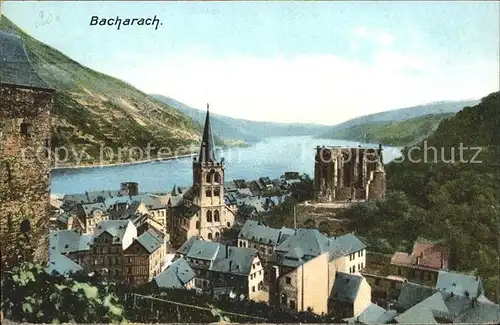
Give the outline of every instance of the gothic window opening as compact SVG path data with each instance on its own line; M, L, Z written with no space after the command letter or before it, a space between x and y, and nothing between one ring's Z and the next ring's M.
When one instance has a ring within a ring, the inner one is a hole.
M214 190L214 196L216 197L220 196L220 190L221 189L217 188L215 189Z
M208 197L212 197L212 190L211 189L207 189L206 192L206 196Z
M30 221L26 219L25 219L21 222L20 227L21 234L22 233L27 234L30 230L31 226Z
M45 158L48 158L50 154L50 140L48 139L45 140L45 145L44 152Z
M220 211L216 210L214 212L214 221L216 222L220 222L220 217L219 212Z
M216 172L214 175L214 182L219 183L220 183L221 178L220 174Z
M218 232L215 233L215 238L219 239L218 238L220 237L220 233Z
M211 211L207 211L206 216L207 222L212 222L212 213Z
M207 183L211 183L211 173L208 173L206 176L206 181Z
M208 233L208 239L211 240L213 238L212 233Z
M32 132L32 126L31 124L26 122L22 122L20 126L20 131L21 135L26 136L30 136Z

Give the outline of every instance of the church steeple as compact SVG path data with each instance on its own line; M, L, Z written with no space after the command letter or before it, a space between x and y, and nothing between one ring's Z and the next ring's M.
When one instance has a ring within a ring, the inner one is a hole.
M209 110L209 105L207 102L207 110L204 128L201 146L200 148L200 152L198 160L200 162L214 162L216 161L215 157L213 136L210 123Z

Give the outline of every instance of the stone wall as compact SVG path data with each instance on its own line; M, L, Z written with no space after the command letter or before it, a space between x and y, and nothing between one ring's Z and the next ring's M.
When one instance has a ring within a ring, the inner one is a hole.
M7 261L14 262L17 258L15 248L22 236L20 230L21 222L28 220L30 225L28 234L29 246L24 246L22 252L27 254L26 258L38 261L46 261L47 257L49 223L50 211L50 156L46 148L50 147L51 127L50 114L52 103L52 93L46 91L5 87L0 87L0 153L0 236L2 240L1 250L2 254L1 260L3 266ZM34 254L30 254L30 248L34 250Z

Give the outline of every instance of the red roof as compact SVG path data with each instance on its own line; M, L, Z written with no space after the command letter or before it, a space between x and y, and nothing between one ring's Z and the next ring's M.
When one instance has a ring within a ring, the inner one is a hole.
M409 257L408 253L401 252L397 252L392 256L391 260L391 264L406 265L408 265L410 260L410 255Z
M411 256L403 252L396 252L391 259L391 264L401 265L416 266L434 269L448 269L449 249L450 248L439 245L430 243L419 242L415 242Z
M415 242L411 256L411 260L410 262L412 265L436 269L448 269L449 248L440 245L428 243Z

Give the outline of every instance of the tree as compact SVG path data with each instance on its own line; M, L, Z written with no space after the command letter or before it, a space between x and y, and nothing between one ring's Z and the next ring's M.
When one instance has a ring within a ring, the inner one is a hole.
M3 299L2 308L5 313L5 318L19 322L39 323L70 322L86 323L95 322L120 322L125 320L123 308L117 297L111 290L109 285L101 281L99 287L84 282L80 282L61 276L48 274L43 266L30 263L23 263L19 266L15 267L2 278L2 293Z

